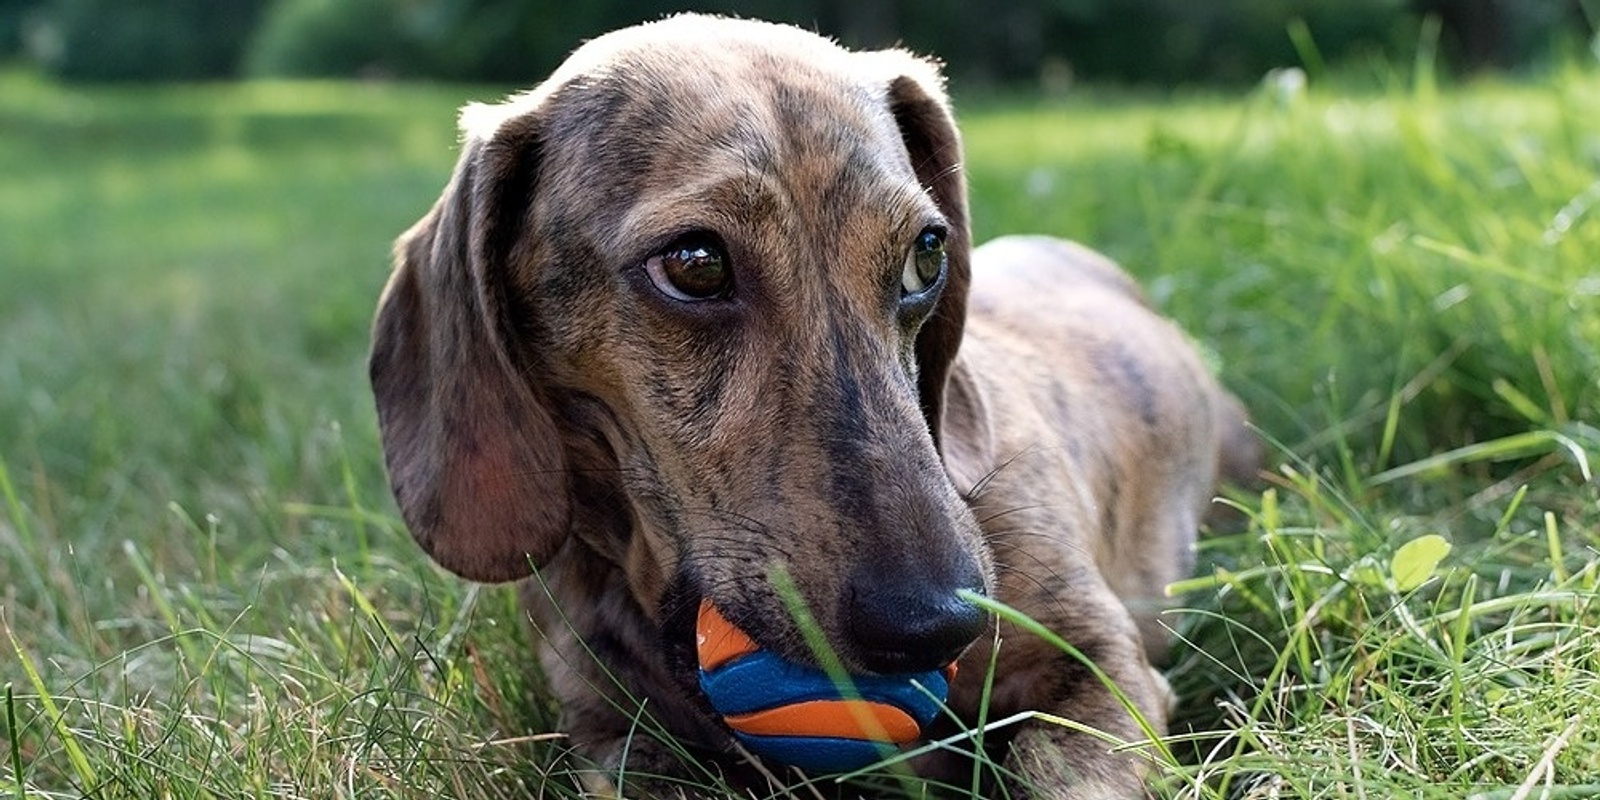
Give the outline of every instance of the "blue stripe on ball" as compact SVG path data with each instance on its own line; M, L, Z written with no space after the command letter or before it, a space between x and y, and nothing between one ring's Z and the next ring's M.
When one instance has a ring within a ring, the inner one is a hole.
M805 701L839 699L845 696L824 671L785 660L770 651L762 650L736 659L714 670L700 670L700 686L718 713L727 717ZM934 671L896 675L850 676L858 696L900 708L924 727L936 716L949 688L943 672Z
M828 737L776 736L751 735L735 732L735 736L752 753L797 767L811 774L822 774L848 772L868 766L899 751L891 745L866 740Z

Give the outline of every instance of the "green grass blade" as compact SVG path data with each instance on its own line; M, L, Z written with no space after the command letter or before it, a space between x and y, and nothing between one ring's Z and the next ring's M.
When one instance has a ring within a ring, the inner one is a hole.
M11 755L11 766L14 782L14 797L18 800L26 800L27 793L22 758L21 734L15 710L15 701L12 684L6 683L5 688L6 735Z
M967 590L961 590L962 599L981 607L1021 629L1038 637L1080 663L1104 686L1131 717L1147 739L1147 744L1158 753L1164 763L1171 764L1177 762L1161 735L1116 682L1095 662L1075 646L1037 621L1001 601ZM1070 727L1088 732L1094 729L1074 723ZM1113 737L1097 732L1097 737L1115 742ZM1058 718L1048 715L1040 715L1053 720ZM1120 746L1132 743L1117 741Z
M1480 461L1502 460L1525 457L1531 454L1549 452L1558 448L1570 454L1587 481L1591 476L1587 454L1579 444L1563 434L1551 431L1535 430L1490 441L1468 445L1381 472L1366 479L1368 486L1379 486L1403 479Z
M31 527L27 516L13 485L4 459L0 457L0 494L4 497L9 517L15 530L25 549L31 552L35 546Z
M28 653L23 647L13 631L7 626L7 635L22 667L29 680L44 711L55 731L63 749L82 787L91 792L98 784L97 774L76 733L55 701L48 686Z

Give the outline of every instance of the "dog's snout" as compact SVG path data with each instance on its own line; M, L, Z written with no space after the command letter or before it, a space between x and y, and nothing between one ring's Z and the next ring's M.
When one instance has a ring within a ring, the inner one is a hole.
M983 580L975 569L964 580L951 583L887 579L882 573L869 570L857 574L851 583L848 608L849 632L862 665L876 673L902 673L939 669L952 662L982 633L988 622L987 612L958 593L961 588L982 593Z

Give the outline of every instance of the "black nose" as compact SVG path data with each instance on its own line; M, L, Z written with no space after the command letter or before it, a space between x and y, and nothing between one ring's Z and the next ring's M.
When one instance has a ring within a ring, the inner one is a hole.
M874 571L859 573L851 583L851 592L846 611L855 651L863 666L875 673L906 673L939 669L950 663L983 632L988 620L987 612L957 594L960 587L982 593L982 581L975 568L966 580L954 583L894 580Z

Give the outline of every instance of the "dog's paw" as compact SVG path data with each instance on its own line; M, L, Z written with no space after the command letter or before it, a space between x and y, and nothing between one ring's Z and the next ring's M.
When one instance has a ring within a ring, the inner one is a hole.
M597 771L584 771L576 774L583 797L595 800L621 800L621 795L616 785L608 776Z

